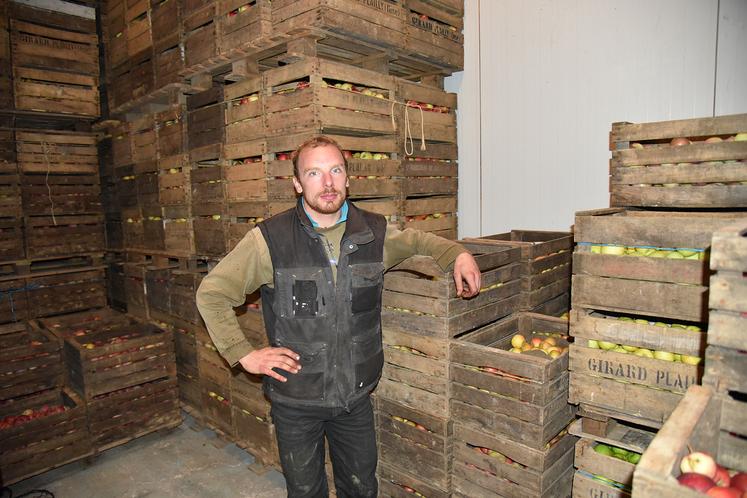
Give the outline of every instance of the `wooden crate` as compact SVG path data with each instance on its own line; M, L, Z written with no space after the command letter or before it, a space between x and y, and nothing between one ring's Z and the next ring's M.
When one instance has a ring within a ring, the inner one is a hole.
M158 175L158 188L159 196L158 201L161 206L189 206L191 199L191 184L190 167L187 156L183 154L169 156L158 161L159 170Z
M635 464L610 456L599 454L593 449L597 442L591 439L582 438L576 442L574 464L579 471L574 477L574 482L578 489L574 489L574 496L589 496L591 490L615 498L629 497L633 479L633 473L635 469ZM606 480L607 479L625 486L618 487ZM603 479L595 479L596 475ZM581 492L582 489L590 492Z
M400 139L403 143L408 138L405 134L409 131L404 123L409 122L409 130L417 148L418 141L424 140L430 143L442 143L455 145L457 141L456 121L457 95L438 88L397 78L396 82L397 86L396 91L397 99L407 105L398 107L397 119L399 124L400 134Z
M254 455L255 459L264 465L279 468L280 464L275 429L270 416L270 401L264 397L261 377L241 371L234 375L231 380L231 394L233 418L237 444Z
M183 38L185 57L185 69L196 67L200 68L208 63L218 55L220 49L216 18L218 2L207 2L203 0L186 0L184 4L183 25Z
M132 63L127 58L122 64L112 68L109 80L109 105L110 109L116 109L132 101L133 81L130 74Z
M19 172L26 173L65 174L98 174L98 160L96 142L96 138L92 133L37 130L29 131L16 130L16 143Z
M382 400L390 400L437 417L447 418L449 411L450 383L449 374L449 344L447 339L441 339L389 329L385 326L383 330L383 337L385 362L380 382L376 392Z
M23 212L21 200L21 192L20 179L18 174L2 174L0 177L0 218L17 218L21 216Z
M747 204L747 143L734 141L736 134L747 131L747 114L637 124L629 123L613 123L610 135L610 148L612 155L610 162L610 206L666 207L671 208L745 208Z
M489 487L504 496L517 497L530 496L545 496L556 486L558 481L573 472L573 441L576 439L569 435L562 438L552 446L553 460L545 462L548 467L542 470L532 469L493 448L492 445L499 442L489 435L463 427L455 434L454 451L454 463L455 469L460 467L470 469L462 476L473 483L488 482L483 476L491 475L495 481L494 485ZM487 472L481 474L478 469Z
M3 260L15 260L25 258L24 239L25 241L23 223L19 218L0 218L0 258Z
M16 151L16 143L15 129L11 128L0 128L0 172L4 174L18 174Z
M745 261L745 234L747 230L747 222L720 229L714 233L710 262L711 269L715 271L710 280L709 309L709 322L708 345L716 347L737 350L743 349L743 338L745 327L747 323L747 307L744 300L745 292L745 284L744 273L747 269Z
M379 461L377 467L377 475L379 479L379 492L381 497L402 498L407 498L416 492L424 496L436 498L446 498L451 496L450 492L438 488L428 479L423 476L415 475L406 469Z
M145 278L146 294L149 309L153 318L159 313L166 315L172 314L171 305L171 267L163 267L151 266L146 268Z
M159 0L151 0L151 16L152 38L154 51L157 55L179 46L182 36L182 25L183 1Z
M47 331L36 328L27 323L20 322L12 324L0 326L0 400L6 400L62 386L63 382L63 370L60 341Z
M568 354L564 351L555 359L544 354L510 352L512 336L521 333L529 342L535 337L542 339L554 336L559 347L567 348L567 321L530 313L516 313L460 337L452 343L451 360L451 380L460 385L453 396L465 402L475 402L475 396L490 399L492 395L484 396L485 391L497 395L493 404L502 406L495 408L501 413L537 423L543 422L534 418L543 413L536 408L556 404L558 395L567 392L568 384ZM481 390L479 394L471 392L475 388Z
M162 429L169 429L179 426L182 421L179 405L176 375L168 378L163 378L135 385L102 395L88 401L89 428L94 448L98 452L124 444L134 439Z
M596 253L605 246L630 247L648 251L656 249L655 255L671 254L675 251L659 251L663 249L681 249L692 258L710 246L712 232L745 217L743 212L673 212L628 210L613 208L576 213L575 238L578 245L574 254L573 264L572 301L574 307L579 307L698 322L706 322L708 273L707 262L698 259L684 259L684 255L678 251L679 259L645 256L622 256Z
M0 430L0 467L2 471L2 485L9 485L27 478L92 454L91 440L88 433L86 409L85 403L71 391L65 388L57 388L0 405L0 421L5 422L11 417L27 417L29 419L21 421L17 419L15 425L3 426ZM32 419L26 415L21 415L28 409L40 414L44 406L63 410Z
M403 441L401 437L381 429L378 434L379 455L380 461L394 467L400 468L415 473L422 479L426 480L432 486L442 491L448 492L451 488L451 447L447 453L440 452L411 440Z
M167 161L174 157L182 158L186 150L187 139L186 130L186 110L182 105L176 104L167 110L157 113L155 117L157 124L156 128L158 147L158 153L159 169L165 169L166 165L161 164L163 161Z
M105 271L103 266L95 266L42 272L29 277L26 282L28 301L29 318L42 317L106 306L106 293Z
M679 484L676 480L680 473L680 460L692 451L702 451L713 455L718 464L728 468L743 472L747 471L747 446L744 439L735 434L744 434L745 420L745 410L732 410L729 405L731 401L715 394L709 386L692 386L648 447L635 470L633 481L633 497L675 497L694 498L702 495Z
M290 33L299 28L313 27L386 48L401 49L405 47L404 30L404 10L400 2L386 0L381 2L351 2L339 0L274 0L272 4L273 31L280 33Z
M127 35L127 52L130 59L136 58L146 52L152 51L152 34L151 25L150 4L149 0L136 0L127 2L127 8L125 14L125 19L127 23L126 33Z
M464 68L464 37L462 33L463 25L463 16L451 14L437 6L418 0L405 0L405 47L406 53L422 58L452 71L458 71Z
M369 70L318 58L310 57L299 62L263 72L263 81L266 94L264 107L267 134L272 135L312 131L353 135L390 135L395 132L391 116L391 103L387 100L395 95L394 81L391 77ZM347 85L343 88L333 85Z
M190 151L216 145L222 145L225 141L225 106L222 86L217 86L207 90L188 96L187 101L187 113L188 147Z
M94 117L100 115L99 98L98 39L95 33L95 28L87 32L75 31L74 27L45 25L47 16L73 17L60 14L50 14L46 11L30 9L36 11L34 19L12 19L11 30L15 108L24 110L75 114Z
M250 50L262 44L266 38L273 34L272 19L272 3L268 0L219 0L217 14L217 31L220 41L220 54L228 55L240 50Z
M474 496L497 498L505 496L514 497L520 497L527 496L527 491L519 484L514 483L507 479L500 478L488 471L471 464L464 464L460 462L454 462L454 491L452 496L460 498L469 498ZM548 491L541 495L533 494L542 498L560 498L570 496L573 476L572 472L564 473L553 483L548 486Z
M578 438L568 433L568 429L561 430L545 447L537 449L526 446L509 437L500 434L484 432L455 419L454 426L455 456L461 456L461 461L471 461L475 456L467 459L463 458L470 452L475 451L476 447L499 453L487 454L498 459L495 464L505 464L512 465L529 478L540 478L543 474L554 466L559 459L572 450ZM514 469L508 470L507 478L518 477ZM522 478L515 482L523 482Z
M97 214L102 212L100 180L98 175L84 175L58 174L54 175L32 174L24 174L22 178L22 188L21 186L23 212L27 215L64 215Z
M155 170L155 161L157 158L157 138L155 118L154 114L148 114L142 118L131 122L129 128L130 138L132 141L132 159L136 166L136 174Z
M115 167L125 166L134 163L133 159L132 142L130 138L130 125L126 122L119 122L106 130L112 137L111 145L112 149L112 160Z
M228 385L220 385L201 377L202 409L203 421L209 426L225 435L233 440L235 437L231 391Z
M573 241L573 235L568 232L536 231L529 230L513 230L509 232L472 239L476 242L511 247L520 247L522 251L522 286L523 302L522 309L527 310L533 309L563 294L570 292L571 264Z
M452 337L466 331L474 329L486 323L516 311L519 303L518 293L520 289L518 258L519 249L497 248L462 243L466 248L472 251L483 274L483 285L487 288L475 298L465 300L457 296L451 272L445 272L429 257L412 257L395 267L385 275L382 320L382 326L411 333L441 337Z
M175 377L176 371L174 352L173 333L148 324L129 324L110 328L106 330L65 337L65 359L68 370L68 377L73 388L88 400L104 394L158 379Z

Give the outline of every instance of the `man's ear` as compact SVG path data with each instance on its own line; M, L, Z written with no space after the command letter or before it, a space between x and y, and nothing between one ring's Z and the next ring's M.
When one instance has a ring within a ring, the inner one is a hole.
M295 176L292 178L295 189L298 194L302 194L303 190L303 189L301 184Z

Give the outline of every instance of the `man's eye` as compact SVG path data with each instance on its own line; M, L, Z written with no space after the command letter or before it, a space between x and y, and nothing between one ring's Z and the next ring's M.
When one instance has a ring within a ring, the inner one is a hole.
M316 171L309 171L307 174L307 176L315 176L319 173Z
M336 174L340 174L343 173L343 169L339 167L335 167L337 168L333 168L332 173Z

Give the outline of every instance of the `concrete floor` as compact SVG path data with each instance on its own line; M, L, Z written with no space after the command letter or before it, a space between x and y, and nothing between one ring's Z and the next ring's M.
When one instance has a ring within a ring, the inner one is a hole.
M184 423L168 434L154 433L107 451L95 458L92 463L75 462L10 486L14 497L33 489L45 489L52 492L56 498L277 498L286 497L284 476L275 470L262 468L259 474L247 468L255 462L253 457L233 444L228 444L218 439L215 433L198 425L186 413Z

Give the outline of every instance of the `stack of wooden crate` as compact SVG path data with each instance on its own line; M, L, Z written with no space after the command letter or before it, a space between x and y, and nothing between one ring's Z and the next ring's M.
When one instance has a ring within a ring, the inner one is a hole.
M61 341L50 332L27 322L19 322L0 326L0 416L0 483L7 485L91 454L92 449L86 421L86 407L79 397L64 385L64 376Z
M8 2L4 2L0 7L0 109L9 109L13 108L14 103L12 79L12 69L10 53L11 53L9 28L8 7Z
M458 338L452 345L451 360L452 399L451 414L454 421L454 491L456 496L568 496L573 476L573 449L576 438L568 434L567 427L574 417L575 408L568 404L567 320L531 313L517 313ZM534 345L533 349L520 350L523 344Z
M381 486L386 496L402 492L402 488L409 487L428 496L448 496L452 488L453 424L450 407L453 387L450 367L450 347L452 338L517 311L520 304L520 286L519 249L464 243L475 255L483 276L483 291L476 297L468 301L458 297L451 272L442 270L431 258L416 256L405 261L386 274L384 284L382 323L385 363L382 377L376 390Z
M747 363L745 359L744 330L747 323L747 238L747 219L740 223L715 231L711 251L711 269L716 271L711 275L709 303L710 312L703 384L711 386L721 399L722 421L719 437L721 447L733 454L741 453L742 471L747 464L744 439L747 434L743 417L747 410Z
M173 334L168 330L164 330L109 309L77 313L59 317L42 319L38 322L64 342L64 359L67 383L84 401L88 414L88 426L94 450L98 452L119 445L156 430L178 426L181 422L178 399Z
M522 254L522 310L554 316L559 316L568 311L570 306L571 266L573 243L573 235L569 232L557 232L522 230L512 230L511 232L487 236L469 240L474 242L521 248Z
M747 128L747 115L640 124L616 123L611 131L610 191L613 208L577 213L574 234L577 245L573 257L572 305L570 331L575 340L570 351L570 401L579 404L584 420L578 424L577 434L592 440L581 440L577 462L576 489L619 496L629 493L633 467L605 466L610 457L589 451L602 444L640 454L653 435L636 432L636 445L630 445L631 423L656 430L667 419L690 386L701 382L708 321L709 249L713 232L747 217L747 200L741 183L747 178L747 150L737 135ZM612 469L601 473L594 472L605 468Z

